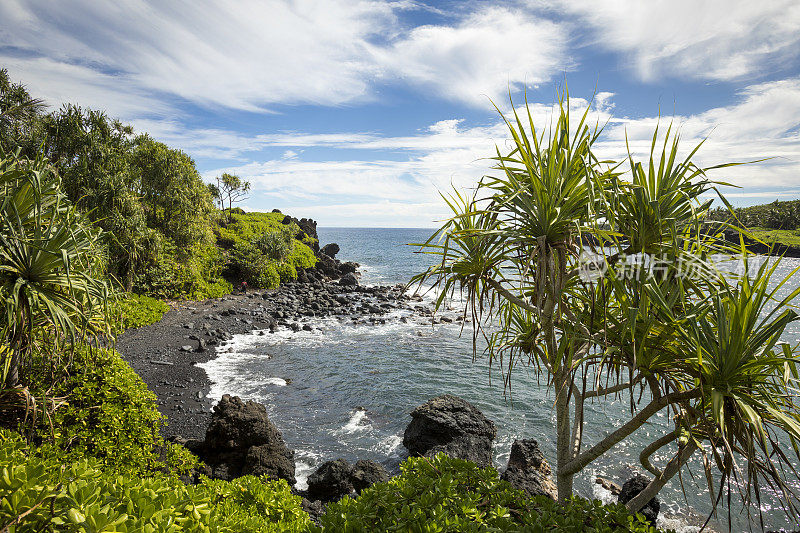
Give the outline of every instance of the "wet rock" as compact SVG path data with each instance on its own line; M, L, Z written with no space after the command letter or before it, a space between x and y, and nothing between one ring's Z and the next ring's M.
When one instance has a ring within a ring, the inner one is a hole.
M341 277L338 284L345 286L358 286L358 281L354 273L348 273Z
M647 477L638 474L623 484L618 497L618 502L624 504L628 502L646 488L650 481ZM657 497L653 497L643 508L638 511L654 526L660 510L660 503Z
M601 485L604 489L608 490L611 494L618 497L621 491L621 487L616 483L610 480L600 477L595 478L595 483Z
M336 459L338 460L325 462L313 473L308 477L308 494L310 499L319 500L326 502L336 501L345 496L355 494L355 490L352 483L351 478L353 472L353 468L345 459Z
M340 247L335 243L330 243L321 248L320 253L324 254L328 256L333 259L335 259L335 256L340 252Z
M264 406L252 401L243 402L239 397L224 395L214 409L200 456L213 469L214 477L228 480L244 475L265 475L277 479L285 479L291 486L296 482L295 475L294 452L287 447L279 430L269 419Z
M359 460L354 464L351 476L351 482L356 492L360 494L363 490L374 484L388 481L390 476L386 469L380 464L374 461L368 460Z
M537 441L533 439L524 439L513 442L507 467L501 478L509 482L516 488L524 491L533 496L543 495L557 500L557 490L551 476L552 472L538 445Z
M489 420L474 406L465 400L452 395L446 394L437 397L418 407L411 412L412 421L405 430L403 444L412 456L432 456L440 452L453 457L472 461L481 466L492 466L492 442L496 435L496 425Z

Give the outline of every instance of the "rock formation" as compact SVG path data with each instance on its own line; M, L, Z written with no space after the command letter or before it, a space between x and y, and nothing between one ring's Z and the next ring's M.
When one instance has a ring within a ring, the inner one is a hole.
M472 461L481 466L492 466L492 442L496 435L496 425L489 420L474 406L467 401L453 395L445 394L432 399L411 412L412 421L405 430L403 444L412 456L432 456L440 452L452 457Z
M533 496L543 495L557 500L557 490L551 476L552 472L538 445L537 441L533 439L524 439L513 442L507 467L501 477L516 488L524 491Z

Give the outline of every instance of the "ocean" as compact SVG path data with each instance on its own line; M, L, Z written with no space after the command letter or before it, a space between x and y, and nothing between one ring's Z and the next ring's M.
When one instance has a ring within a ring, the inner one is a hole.
M513 371L510 391L505 389L499 367L491 368L479 348L477 357L473 358L471 329L455 324L430 325L430 319L411 315L409 311L396 310L383 325L350 324L333 318L316 320L315 325L324 331L284 331L268 336L240 335L224 347L234 349L203 365L213 383L211 397L220 398L225 392L263 403L290 447L296 450L298 486L302 489L309 473L325 461L339 458L376 460L394 471L406 455L401 439L412 409L434 396L447 392L467 399L498 425L498 434L494 445L495 467L504 468L514 438L536 438L552 466L555 462L555 435L554 398L545 378L522 366ZM321 245L334 242L341 246L337 259L360 262L362 285L404 284L435 260L407 244L426 241L433 229L382 229L322 228L318 230ZM610 502L615 498L593 481L599 475L621 484L639 470L638 455L644 443L662 435L668 421L665 412L585 469L576 479L575 488L578 495ZM662 491L660 525L688 533L698 530L711 506L700 462L696 461ZM585 443L590 445L628 419L630 410L628 397L586 405ZM764 518L768 529L792 526L782 511L773 508L768 494L762 493ZM735 505L731 510L735 531L761 528ZM710 521L712 529L727 530L727 516ZM800 328L794 326L785 339L793 344L800 340ZM799 263L797 259L786 259L780 268L787 273ZM443 313L455 317L456 309ZM667 454L653 458L664 462Z

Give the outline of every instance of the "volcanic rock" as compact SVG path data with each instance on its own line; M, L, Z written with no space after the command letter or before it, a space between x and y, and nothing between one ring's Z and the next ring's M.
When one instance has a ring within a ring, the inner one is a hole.
M412 456L432 456L440 452L453 457L475 462L481 466L492 466L492 442L496 435L496 425L489 420L474 406L467 401L453 395L445 394L432 399L411 412L412 421L405 430L403 444Z
M340 251L340 247L335 243L330 243L321 248L320 253L324 254L328 256L333 259L335 259L335 257L338 253Z
M214 408L211 421L207 429L200 457L212 467L214 477L228 480L244 475L266 475L272 478L284 479L291 485L295 484L294 450L288 449L279 430L269 419L264 406L252 401L244 402L237 396L224 395Z
M647 487L650 481L647 477L638 474L625 482L622 487L618 499L619 503L625 504L636 496ZM657 517L660 510L660 503L657 497L653 497L641 510L637 511L642 514L651 524L655 526Z
M507 468L500 478L509 482L516 488L524 491L533 496L543 495L557 500L557 489L551 477L552 472L535 439L525 439L523 440L515 440L512 446Z

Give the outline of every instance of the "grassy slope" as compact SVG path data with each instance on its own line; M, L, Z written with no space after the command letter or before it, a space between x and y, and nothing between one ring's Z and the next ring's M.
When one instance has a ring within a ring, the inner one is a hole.
M750 231L755 237L767 244L775 243L800 248L800 230L785 230L762 228L753 228Z

